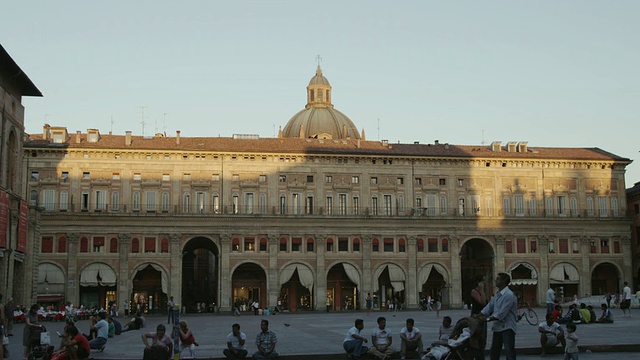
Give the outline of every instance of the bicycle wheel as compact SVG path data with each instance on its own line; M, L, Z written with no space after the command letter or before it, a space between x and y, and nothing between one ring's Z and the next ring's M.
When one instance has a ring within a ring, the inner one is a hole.
M538 325L539 319L538 321L538 316L533 309L528 309L526 310L525 311L525 316L527 321L530 325L534 326Z

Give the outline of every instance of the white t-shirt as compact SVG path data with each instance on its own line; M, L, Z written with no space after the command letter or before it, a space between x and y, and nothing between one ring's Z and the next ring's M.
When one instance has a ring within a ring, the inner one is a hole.
M240 345L240 341L232 332L228 334L227 338L227 342L231 343L232 348L236 349L237 350L244 350L244 345ZM242 332L240 332L240 337L241 339L246 341L246 334Z
M375 327L372 331L372 337L373 335L376 339L376 345L385 345L389 344L389 340L392 336L391 332L388 328L380 329L379 327Z
M555 322L551 325L548 325L546 321L540 323L538 327L543 330L545 331L549 331L553 332L553 335L549 334L547 334L547 339L549 343L549 345L555 345L557 342L557 336L562 333L563 333L563 331L559 324Z
M629 286L625 286L623 289L624 296L624 300L630 300L631 298L631 290Z
M546 303L550 304L555 302L555 292L553 289L549 288L547 291L547 296Z
M408 331L407 327L403 327L401 331L401 334L404 334L405 336L408 340L412 340L415 337L420 333L420 330L416 327L414 325L411 332Z
M348 331L343 342L352 341L350 340L355 340L357 339L353 337L353 335L357 335L361 336L361 330L354 326Z
M108 323L106 320L102 319L101 320L97 322L94 326L95 327L97 332L97 336L106 339L108 339Z

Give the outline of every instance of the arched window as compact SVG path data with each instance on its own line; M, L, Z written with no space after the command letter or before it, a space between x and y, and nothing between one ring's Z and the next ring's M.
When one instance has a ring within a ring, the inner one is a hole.
M529 200L529 215L532 216L536 216L537 214L537 204L535 196L531 196Z
M66 253L67 251L67 241L66 237L63 236L58 239L58 253Z
M131 244L131 252L134 253L138 253L140 252L140 248L139 239L135 238L133 238Z
M355 252L359 252L360 250L360 239L356 238L352 240L352 251Z
M279 245L280 243L279 251L283 252L287 252L288 245L287 247L288 242L287 238L282 238L281 237Z
M406 250L405 239L401 238L398 242L398 252L406 252Z
M137 191L133 193L132 211L140 211L141 201L141 196L140 192L137 192Z
M238 238L233 238L232 243L232 251L236 252L240 251L240 242Z
M188 193L184 193L183 196L183 213L189 213L190 211L190 194Z
M417 247L417 252L424 252L424 239L418 237L416 245Z
M87 253L88 251L88 240L86 237L82 237L80 241L80 252L83 253Z
M110 253L119 253L118 244L118 239L114 237L110 239Z
M379 252L379 240L376 238L375 237L372 241L372 252Z
M170 207L170 200L169 193L167 192L163 192L161 198L161 211L164 212L168 212Z
M117 191L113 191L111 194L111 211L115 211L113 212L119 211L119 204L120 206L119 199L119 192Z
M169 253L169 239L165 238L164 237L161 241L161 253Z

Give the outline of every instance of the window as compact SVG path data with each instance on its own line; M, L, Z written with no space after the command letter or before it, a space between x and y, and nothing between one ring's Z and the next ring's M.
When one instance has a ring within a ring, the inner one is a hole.
M424 252L424 239L420 238L418 238L416 243L417 251L418 252Z
M327 196L326 199L326 206L325 213L328 215L332 215L333 211L333 197L331 196Z
M507 240L505 243L505 253L513 253L513 244L511 240Z
M156 210L156 192L154 191L147 191L147 193L145 194L147 197L147 211L150 212L155 212Z
M424 207L422 205L422 199L419 195L415 200L416 208L420 208Z
M279 182L282 183L286 183L286 175L279 175Z
M54 210L55 206L55 190L43 190L42 206L44 207L46 211L50 211Z
M96 190L95 193L95 200L96 198L95 206L95 210L97 210L101 211L106 209L106 193L108 193L104 190Z
M557 199L557 212L559 216L567 216L567 197L565 196L558 196Z
M418 185L422 185L422 179L420 178L415 178L415 184Z
M86 237L82 237L80 240L80 252L83 253L88 253L89 251L89 242L87 238Z
M57 252L60 253L66 253L67 251L67 241L66 237L63 236L58 239L58 247Z
M326 251L328 252L332 252L334 251L333 244L334 246L333 240L332 238L328 238L326 241Z
M508 196L504 196L503 199L503 211L505 216L507 216L511 215L511 208L510 199Z
M372 252L379 252L379 240L376 238L375 237L372 241Z
M307 252L313 252L314 250L314 240L310 238L308 239L307 240Z
M161 241L161 253L169 253L169 241L167 238L163 238Z
M66 191L62 191L60 192L59 209L60 211L64 212L68 210L68 192Z
M359 213L359 198L358 196L354 196L352 199L352 203L353 215L358 215Z
M183 213L189 213L190 211L190 194L188 193L184 193L183 196L183 210L182 208Z
M579 253L579 245L578 240L573 240L572 245L572 252L575 253Z
M353 252L359 252L360 250L360 239L359 239L355 238L357 239L353 239L352 244Z
M82 193L81 202L81 211L88 211L89 203L89 193L85 191L85 192Z
M441 196L440 199L440 213L442 214L446 214L447 210L447 201L446 196Z
M205 213L206 211L206 205L205 201L206 195L204 192L196 192L196 212L199 213Z
M374 195L372 198L372 207L371 205L372 211L372 215L378 215L378 197Z
M545 210L546 216L552 216L553 214L553 201L551 197L546 197L545 202Z
M167 182L170 181L170 174L163 174L162 176L162 180L163 182Z
M516 249L517 253L526 253L526 239L522 238L518 238L517 240L516 238Z
M571 211L571 215L575 217L578 216L578 207L577 200L575 197L571 197L570 202Z
M384 238L383 242L384 246L383 251L386 252L394 252L394 239L392 238Z
M292 238L291 241L291 251L293 251L300 252L300 251L302 247L302 238Z
M486 216L493 216L493 200L491 196L487 196L485 200L486 204L485 205L486 210L485 212Z
M281 215L285 215L286 213L286 197L285 195L281 195L280 197L279 208L279 214Z
M313 175L307 175L307 183L312 183L314 182L314 178Z
M537 204L535 196L531 196L529 200L529 215L531 216L535 216L537 213Z
M238 194L233 194L232 199L232 214L238 214L239 212L239 198Z
M52 138L52 139L54 143L62 143L64 142L64 138L62 133L54 132Z
M392 199L391 195L383 195L384 209L384 215L385 215L389 216L393 214L392 211Z
M111 211L115 212L119 211L119 192L117 191L113 191L111 194Z
M61 178L63 182L67 182L69 177L69 172L62 172L61 174Z
M314 204L314 200L313 196L310 195L306 197L305 206L305 214L309 215L313 214L314 210L313 211Z
M116 238L111 238L110 241L109 252L112 253L119 253L118 243L118 239Z
M183 181L191 181L191 174L189 173L184 173L183 176Z
M219 214L220 212L220 199L218 194L216 193L214 193L212 197L212 203L213 213L215 214Z
M442 252L448 252L449 248L448 250L448 239L442 239L442 246L441 244L442 248Z
M120 180L120 173L114 172L116 173L112 173L112 180Z
M255 205L254 198L254 193L246 193L245 195L244 208L245 206L244 213L249 214L253 214Z
M597 197L598 203L598 213L600 217L607 217L608 215L607 197L603 196L599 196Z
M378 178L376 177L371 177L371 181L370 181L372 185L378 184Z
M609 247L609 240L605 238L602 238L600 241L600 249L601 253L605 253L607 254L610 252Z
M403 214L405 210L405 206L404 197L403 195L398 195L397 200L398 213Z
M82 179L90 179L90 172L83 172Z
M133 238L131 242L131 252L134 253L138 253L140 252L140 248L139 239L135 238Z
M338 251L341 252L348 252L348 247L349 243L348 238L340 237L342 238L338 238Z
M162 195L161 204L161 208L162 212L167 212L169 211L170 203L169 193L167 192L163 192Z
M42 237L41 244L41 253L53 253L53 237Z
M239 174L232 174L232 181L236 182L239 181Z
M156 251L156 238L154 237L145 237L144 246L145 246L144 251L146 253L155 253Z
M332 183L332 176L328 175L326 176L325 177L325 182L328 183Z
M475 215L479 214L480 213L480 209L479 205L480 201L479 199L479 195L472 195L470 196L471 200L471 204L472 214Z
M39 178L39 172L35 171L32 171L31 174L31 179L34 180L38 180Z
M137 191L133 193L132 210L135 211L140 211L141 201L141 196L140 192L137 192Z
M465 207L465 201L464 197L459 197L458 200L458 212L459 216L464 216L466 208Z
M458 179L458 187L464 187L464 179Z
M568 240L566 239L559 239L559 253L566 254L569 252L568 247Z
M446 179L444 178L440 178L439 181L439 185L441 186L445 186L446 184Z
M611 200L611 206L612 214L614 217L618 217L619 215L618 204L618 200L616 197L612 197Z
M134 173L133 176L133 180L136 181L141 181L141 173Z
M438 239L436 238L429 238L427 242L427 246L428 252L433 253L434 253L438 251Z
M399 185L403 185L404 183L404 178L400 177L399 176L396 180L396 184Z
M233 238L232 241L232 249L230 249L234 252L236 252L240 251L240 247L239 240L238 238Z
M260 241L260 246L259 251L264 252L268 251L267 250L267 239L265 238L261 238Z
M347 194L339 194L339 215L347 215Z
M221 181L220 180L220 175L218 174L213 174L212 177L212 181L217 182Z
M259 181L260 183L264 183L268 180L267 179L266 175L259 175Z
M359 184L359 176L352 176L352 181L351 179L352 184Z
M614 241L614 253L618 254L621 253L620 242L618 241Z
M259 208L260 214L266 214L267 212L267 197L265 193L261 193L260 195L259 204Z
M248 237L244 239L244 251L247 252L253 252L255 249L255 238L251 237Z
M594 204L593 199L592 197L588 197L587 200L587 212L588 216L594 216L595 214Z
M518 194L514 195L515 212L515 216L520 216L520 217L525 215L524 195Z
M555 241L553 240L549 240L549 253L555 253Z
M93 252L96 253L102 253L105 245L105 238L103 237L94 237L93 240Z
M535 240L531 240L530 244L530 248L532 253L536 253L537 251L537 241Z
M398 252L402 253L406 252L406 243L405 239L399 239L398 244Z
M597 253L596 242L593 240L591 240L590 245L590 253L594 254Z

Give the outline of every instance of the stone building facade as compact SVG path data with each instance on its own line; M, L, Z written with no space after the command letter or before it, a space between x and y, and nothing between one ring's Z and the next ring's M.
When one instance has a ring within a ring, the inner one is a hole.
M640 182L636 182L633 187L626 190L627 200L628 206L627 204L628 217L632 220L631 229L631 241L633 265L634 282L628 282L635 286L634 290L640 290L640 261L637 260L640 258Z
M543 303L549 285L566 297L616 292L624 281L632 277L629 223L626 208L624 172L630 161L597 148L543 148L514 142L469 146L435 143L392 144L385 141L369 141L344 114L324 110L333 109L330 85L319 69L307 88L307 107L292 118L278 138L261 138L255 134L223 137L142 136L102 134L96 128L70 134L65 127L43 126L43 133L31 135L24 149L30 203L43 209L40 233L31 250L40 258L32 286L43 301L57 294L77 304L104 306L111 301L135 303L150 311L163 310L167 297L172 296L188 311L230 310L233 305L257 300L264 308L279 305L286 310L324 309L327 303L335 309L362 308L369 292L380 309L390 300L414 309L425 296L440 297L445 306L460 308L468 302L472 279L482 274L491 282L498 272L509 272L513 278L512 286L523 302Z

